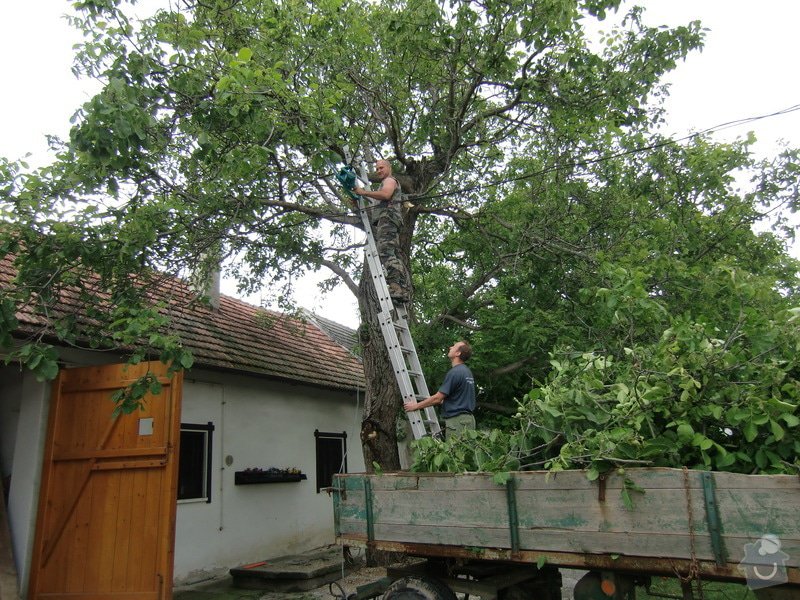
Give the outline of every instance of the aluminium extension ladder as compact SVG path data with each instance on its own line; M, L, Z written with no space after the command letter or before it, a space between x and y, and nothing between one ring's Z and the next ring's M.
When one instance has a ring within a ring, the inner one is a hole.
M365 257L377 295L380 308L378 316L385 343L404 404L411 400L420 401L430 396L409 327L407 310L405 306L395 306L392 301L378 251L367 208L368 199L355 194L351 191L354 183L354 178L348 180L340 175L349 167L345 167L337 177L351 198L355 200L367 239ZM427 407L423 409L406 413L415 440L429 435L435 438L441 438L441 428L433 407ZM369 185L364 166L362 164L360 178L365 188Z

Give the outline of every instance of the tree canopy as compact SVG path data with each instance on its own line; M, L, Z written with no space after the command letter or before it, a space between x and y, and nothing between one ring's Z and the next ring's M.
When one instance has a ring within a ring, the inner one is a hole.
M223 261L244 292L309 270L326 269L360 297L365 370L369 385L362 435L367 463L397 468L395 421L401 404L376 321L376 305L363 276L357 218L331 181L329 161L343 161L347 147L360 159L391 158L408 199L400 241L416 285L417 342L435 379L439 349L457 335L473 338L484 400L509 405L535 380L556 386L564 355L626 356L626 350L656 343L677 319L721 330L714 339L733 337L745 306L734 302L732 282L750 281L774 320L796 295L796 265L787 259L781 236L752 234L751 225L770 207L796 208L796 155L789 151L770 165L755 165L745 143L719 147L703 139L679 145L651 133L660 118L661 77L703 42L700 23L673 28L645 26L640 8L630 8L621 23L596 40L586 29L620 7L620 0L357 1L335 0L187 0L142 22L132 22L122 0L87 0L74 3L85 41L76 56L75 72L102 80L104 89L77 111L68 140L53 140L57 161L32 174L17 163L0 163L3 252L15 254L16 285L2 300L0 339L9 347L15 312L24 306L43 312L64 288L79 294L87 306L112 306L114 310L96 310L94 334L65 318L48 331L65 344L89 336L97 344L144 339L152 352L178 364L191 364L155 307L145 305L137 289L160 274L203 277ZM55 359L41 333L7 354L50 377ZM738 190L732 172L755 168L760 180L751 193Z
M590 477L626 465L682 466L744 472L795 473L800 467L800 420L797 415L800 398L798 263L787 256L784 236L771 233L755 234L751 226L779 204L790 210L797 202L797 153L789 150L769 164L755 165L744 142L724 147L699 139L684 146L668 143L638 158L617 157L566 178L573 184L555 187L553 202L530 203L535 186L523 185L498 204L523 202L536 207L536 216L514 228L508 220L489 234L515 245L525 240L533 250L518 260L519 280L501 278L459 306L455 314L463 332L471 330L476 347L500 348L513 368L527 362L525 370L493 366L495 376L482 379L500 397L516 396L515 414L490 433L473 432L442 445L421 441L415 468L427 470L488 470L589 468ZM753 168L753 192L743 194L736 184L732 169ZM492 261L501 244L491 252L470 252L470 260ZM458 272L436 273L438 294L443 282L458 280ZM779 234L789 224L779 217L775 225ZM437 315L435 295L426 305ZM449 231L445 237L461 238L463 231ZM532 224L545 226L531 235Z

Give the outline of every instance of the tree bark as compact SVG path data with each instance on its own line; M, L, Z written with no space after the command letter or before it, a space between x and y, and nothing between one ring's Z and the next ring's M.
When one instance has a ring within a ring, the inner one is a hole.
M399 471L401 467L397 439L397 421L401 414L402 399L378 319L380 309L376 291L372 283L369 267L365 261L363 265L358 297L361 320L359 338L363 352L363 362L367 389L361 431L363 454L367 472L375 472L375 464L383 471ZM367 566L385 566L396 562L403 555L368 548L365 557ZM404 254L403 259L409 269L410 234L406 230L401 237L401 249ZM407 241L407 246L403 246L403 240Z
M364 412L361 430L361 439L366 469L370 472L374 471L374 462L384 471L395 471L400 469L396 423L402 401L378 319L379 308L376 291L372 285L368 265L364 264L360 285L359 286L359 306L362 317L362 323L358 333L362 348L365 377L367 383Z
M361 430L361 438L365 465L368 471L374 471L374 462L384 471L395 471L401 468L397 442L397 419L405 417L402 411L402 399L378 320L379 306L376 292L372 284L369 268L365 261L362 270L358 299L362 324L359 330L359 337L363 353L364 370L366 382L365 406ZM415 212L403 210L403 227L399 233L399 244L401 256L410 278L411 270L410 258L413 233L418 216ZM409 317L413 311L409 305ZM410 294L413 300L413 288Z

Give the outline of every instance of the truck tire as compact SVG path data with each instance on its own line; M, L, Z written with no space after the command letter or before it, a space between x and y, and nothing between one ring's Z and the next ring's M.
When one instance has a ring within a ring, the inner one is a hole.
M383 600L456 600L455 593L445 584L438 579L426 577L417 577L407 576L396 580L389 587L383 596Z

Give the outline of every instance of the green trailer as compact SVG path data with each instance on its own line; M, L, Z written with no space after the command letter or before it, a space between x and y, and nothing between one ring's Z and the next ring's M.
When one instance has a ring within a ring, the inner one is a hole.
M800 598L800 477L785 475L753 475L666 468L638 468L588 481L585 472L514 472L506 484L496 484L493 474L408 473L336 475L332 488L336 534L339 544L396 552L427 559L427 564L393 572L395 592L420 598L448 596L455 590L488 598L561 599L557 567L589 570L575 589L575 599L635 598L635 587L654 575L706 580L735 581L750 586L758 598L783 599ZM683 598L692 598L692 585L683 585Z

